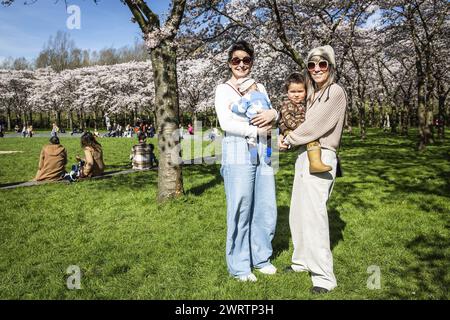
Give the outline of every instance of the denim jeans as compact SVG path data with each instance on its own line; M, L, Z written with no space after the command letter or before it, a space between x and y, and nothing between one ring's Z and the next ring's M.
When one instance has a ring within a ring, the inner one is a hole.
M277 214L274 173L273 169L264 159L265 153L259 152L260 159L255 163L251 161L251 157L247 142L244 137L226 136L222 143L222 161L221 174L224 179L227 208L227 225L226 258L229 273L234 276L241 276L251 274L251 268L261 268L270 264L270 258L272 254L272 246L271 242L274 236ZM265 150L263 146L259 145L259 150Z

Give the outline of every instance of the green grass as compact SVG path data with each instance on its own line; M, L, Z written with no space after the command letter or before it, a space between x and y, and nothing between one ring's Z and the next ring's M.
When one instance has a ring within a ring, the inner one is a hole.
M398 137L371 130L366 141L360 141L357 136L344 136L344 145L341 154L345 176L337 180L329 205L331 240L338 287L328 295L317 297L309 293L311 282L308 274L289 274L279 273L274 276L258 275L257 283L239 283L228 276L225 260L226 218L224 188L218 165L204 165L186 166L183 171L186 196L159 206L156 202L157 171L150 171L70 184L52 184L0 191L0 299L448 299L450 279L450 220L450 140L431 146L421 154L415 151L415 136ZM277 188L278 222L274 242L273 263L281 269L289 264L292 251L288 220L295 151L281 154L279 171L276 176ZM0 140L0 150L19 150L25 152L12 155L0 155L0 184L26 180L34 177L40 148L48 138L8 138ZM101 139L108 170L127 168L129 151L134 139ZM66 269L71 265L79 265L82 271L81 290L67 290L66 285ZM381 268L381 290L367 289L368 269L372 264ZM71 159L80 152L79 139L62 139Z

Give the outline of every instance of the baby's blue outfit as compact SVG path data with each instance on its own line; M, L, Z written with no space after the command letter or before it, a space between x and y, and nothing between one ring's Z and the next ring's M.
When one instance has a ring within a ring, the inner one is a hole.
M257 115L259 110L267 110L272 109L271 103L267 96L263 93L258 91L253 91L246 94L239 100L231 105L231 111L236 114L240 115L244 115L250 120ZM257 152L257 145L256 141L249 141L249 149L251 156L252 163L256 163L259 158ZM272 151L268 140L267 150L264 159L267 164L270 164L270 159Z

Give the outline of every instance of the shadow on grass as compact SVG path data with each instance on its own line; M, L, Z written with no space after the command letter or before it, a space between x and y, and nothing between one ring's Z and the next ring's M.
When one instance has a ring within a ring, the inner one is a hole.
M276 230L274 238L272 242L273 250L273 259L277 258L281 253L289 249L290 239L289 215L289 207L285 206L279 206L277 210L277 219Z
M131 169L132 167L131 163L125 163L121 164L111 165L106 165L106 168L107 170L116 171L128 169Z
M289 223L289 212L290 208L286 206L278 206L278 212L276 230L275 236L272 242L273 246L273 258L277 257L283 252L289 249L289 245L291 240L290 228ZM335 248L343 238L343 232L346 226L345 221L341 220L340 213L336 208L332 207L328 211L329 224L330 234L330 247L332 251Z
M328 211L329 224L330 234L330 246L332 251L337 245L338 245L341 240L343 240L343 232L346 226L346 222L341 219L340 212L334 207L330 207Z
M402 299L438 299L449 300L450 276L450 237L437 234L431 235L420 235L408 243L406 247L415 257L407 261L403 261L403 267L390 270L394 273L400 274L403 280L400 284L390 289L390 294L394 297Z
M431 145L423 152L417 152L416 147L416 141L415 137L386 136L382 134L378 134L365 141L354 139L346 142L347 145L341 155L344 173L363 182L367 181L367 177L377 177L392 189L392 194L407 193L421 194L425 196L430 195L436 195L450 198L450 172L447 165L450 160L450 146L448 142L441 142L439 146ZM390 195L382 199L388 202L395 201L395 197Z
M208 190L217 186L223 183L223 179L220 173L220 165L214 164L196 164L183 167L184 171L189 173L193 180L198 180L206 177L211 178L206 182L202 183L198 185L193 186L189 189L185 190L186 194L191 194L196 196L200 196Z

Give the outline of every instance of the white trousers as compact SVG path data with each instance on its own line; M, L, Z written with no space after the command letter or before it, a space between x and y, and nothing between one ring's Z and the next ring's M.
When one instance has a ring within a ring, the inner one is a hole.
M309 162L306 150L302 148L295 165L295 175L292 193L289 220L290 227L294 250L292 258L293 268L297 271L307 271L311 273L313 285L331 290L337 285L335 276L333 272L333 259L330 247L329 225L327 209L327 203L333 187L335 178L337 161L335 152L327 149L322 149L322 162L333 167L332 171L324 173L314 174L309 174Z

